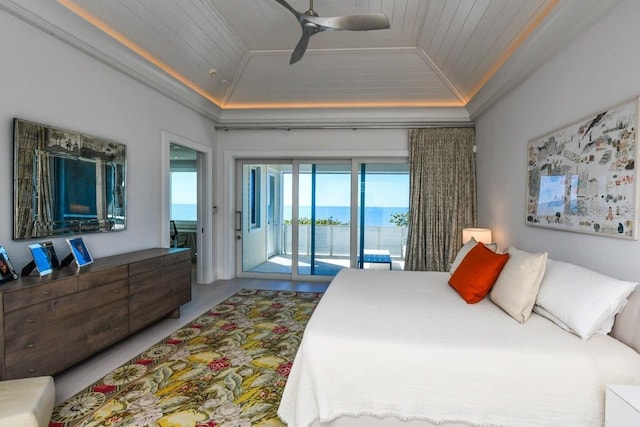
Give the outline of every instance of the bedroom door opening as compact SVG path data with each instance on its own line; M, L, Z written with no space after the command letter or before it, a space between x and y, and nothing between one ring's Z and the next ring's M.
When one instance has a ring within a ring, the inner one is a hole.
M191 233L190 242L194 264L196 281L200 284L212 283L214 279L213 236L212 188L213 184L213 151L211 146L163 131L161 133L163 171L161 181L162 192L161 196L163 209L161 217L162 247L170 247L176 244L171 241L172 227L170 221L174 220L180 236L180 242L184 242L185 235ZM178 175L171 176L175 173L185 172L191 175L189 181L189 198L180 199L184 190L172 188L172 180L174 184ZM190 205L179 207L177 212L173 204ZM195 179L195 198L193 197L194 185ZM181 209L185 209L182 213L178 212ZM176 218L183 217L184 221ZM195 220L193 213L195 209Z
M192 261L196 264L197 258L198 228L198 197L199 191L198 152L187 147L171 142L170 147L170 222L169 226L170 238L170 246L176 248L188 248L191 252Z

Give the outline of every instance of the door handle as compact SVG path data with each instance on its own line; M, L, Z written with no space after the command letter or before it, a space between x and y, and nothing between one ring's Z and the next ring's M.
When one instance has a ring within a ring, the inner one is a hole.
M242 231L242 212L240 211L235 211L235 231L241 233Z

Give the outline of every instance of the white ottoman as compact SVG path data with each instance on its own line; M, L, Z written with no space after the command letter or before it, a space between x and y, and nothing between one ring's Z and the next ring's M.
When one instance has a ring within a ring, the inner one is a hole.
M0 381L0 426L23 427L47 427L49 423L54 405L55 399L55 390L53 378L48 376L38 377L4 381Z

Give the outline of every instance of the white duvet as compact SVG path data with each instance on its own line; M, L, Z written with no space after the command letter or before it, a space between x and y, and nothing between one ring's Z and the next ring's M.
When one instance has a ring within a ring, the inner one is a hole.
M455 421L484 426L604 426L605 384L640 384L640 354L609 336L596 336L585 342L535 313L524 325L517 322L486 298L478 304L468 305L447 283L449 273L345 269L338 274L329 287L309 322L286 385L278 414L290 427L305 427L317 420L328 422L340 416L372 415L397 417L404 420L419 419L439 423Z

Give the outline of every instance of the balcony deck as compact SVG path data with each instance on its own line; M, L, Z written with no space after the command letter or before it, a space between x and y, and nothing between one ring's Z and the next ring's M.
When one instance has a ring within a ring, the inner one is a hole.
M340 269L349 268L349 258L342 256L322 256L316 258L314 275L322 275L335 276ZM291 273L291 255L277 255L272 257L267 261L251 269L250 272L267 273L280 273L287 274ZM309 259L306 257L299 259L300 269L299 273L305 275L310 275L310 268ZM391 269L400 271L404 269L404 259L397 257L391 257ZM389 265L385 263L372 263L364 262L364 269L389 269Z

